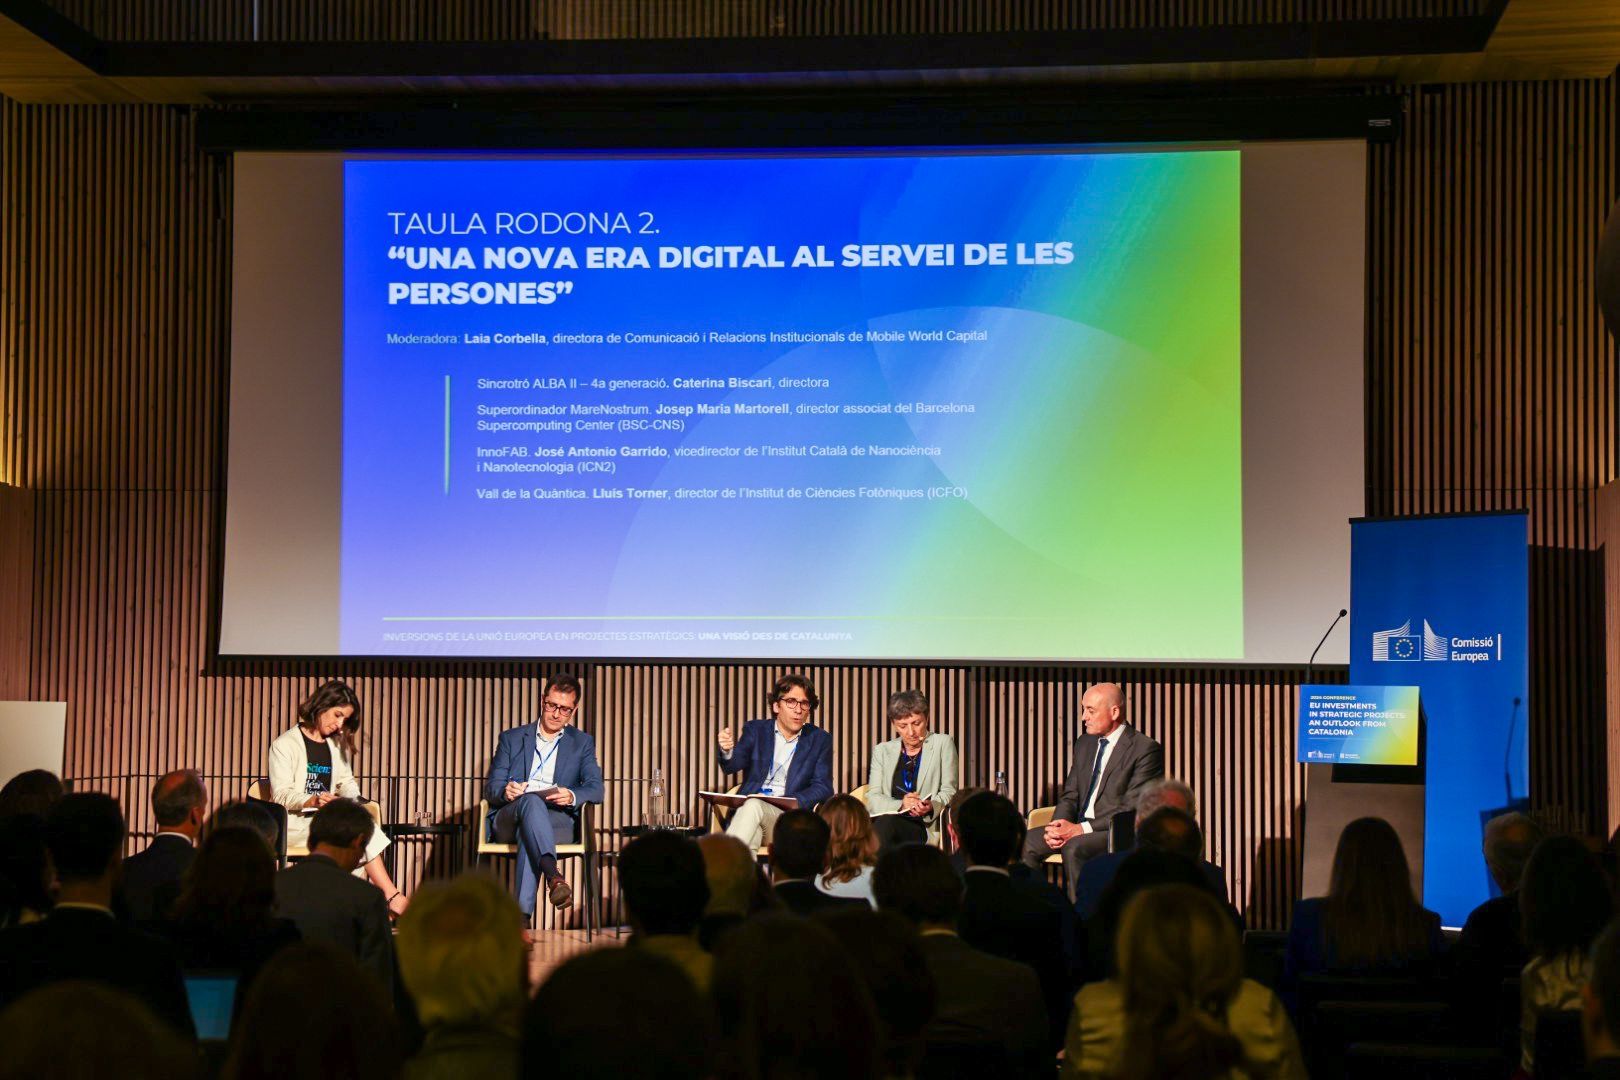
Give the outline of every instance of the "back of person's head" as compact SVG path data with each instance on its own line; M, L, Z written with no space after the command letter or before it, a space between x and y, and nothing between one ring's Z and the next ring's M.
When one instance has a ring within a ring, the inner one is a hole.
M704 913L709 915L730 914L742 916L749 913L758 875L757 861L752 851L741 840L724 833L714 833L699 838L697 842L703 862L710 897Z
M117 801L104 793L75 793L66 795L54 805L47 819L47 840L58 879L64 883L95 881L108 874L120 860L125 837L125 821Z
M279 839L279 832L275 816L263 806L248 800L234 800L219 806L210 817L206 825L207 831L233 827L242 827L250 829L261 837L270 851L275 852Z
M1162 807L1172 807L1196 818L1196 801L1192 789L1183 782L1168 778L1148 782L1138 793L1135 811L1137 822L1143 821Z
M1584 1031L1588 1061L1606 1042L1611 1053L1620 1047L1620 922L1613 922L1596 938L1589 955L1588 980L1583 992Z
M1166 851L1196 861L1201 859L1203 854L1203 836L1194 818L1188 813L1170 806L1162 806L1137 824L1136 842L1139 848Z
M64 795L64 783L54 774L42 768L19 773L0 787L0 819L26 814L42 818L47 817L51 809Z
M873 876L873 893L880 909L893 912L921 927L937 926L954 927L961 907L962 885L944 852L930 845L906 844L891 849L881 856Z
M309 838L310 850L323 845L346 849L358 841L362 848L369 842L376 823L365 806L350 799L336 799L318 810L311 823Z
M275 860L259 835L248 828L231 827L211 830L201 844L184 877L180 897L176 900L173 915L178 922L219 932L249 932L269 925L275 904Z
M957 836L969 862L974 865L1003 868L1010 864L1022 848L1026 831L1024 819L1010 800L987 791L982 791L961 805L955 819Z
M671 961L643 950L599 948L572 957L554 970L528 1004L522 1023L522 1077L538 1080L615 1080L626 1076L653 1075L670 1080L702 1080L713 1075L714 1041L712 1012L687 975Z
M355 1080L396 1080L402 1067L401 1037L384 990L349 954L327 945L305 943L280 950L261 970L251 984L236 1021L229 1054L222 1075L226 1080L326 1080L332 1076Z
M1614 916L1613 898L1599 862L1580 840L1570 836L1559 835L1546 838L1534 850L1526 864L1520 887L1520 905L1524 942L1532 956L1547 957L1586 950Z
M1396 965L1422 955L1429 947L1429 927L1413 890L1409 865L1399 837L1387 820L1366 816L1351 822L1343 828L1335 853L1323 923L1329 956L1336 967L1363 968Z
M52 907L51 885L54 874L46 838L46 824L43 818L29 813L0 820L0 929L16 925L30 917L42 915Z
M200 775L194 768L169 772L157 780L151 792L151 803L157 824L161 827L172 828L184 825L197 813L206 808L207 792Z
M648 935L684 935L694 932L702 918L709 896L702 853L692 840L668 830L654 830L633 840L622 849L617 860L619 885L622 899L635 926Z
M829 840L825 864L825 878L830 882L847 882L857 877L863 869L875 864L879 843L866 805L851 795L839 794L823 802L815 811L829 826Z
M878 1076L881 1031L875 1005L857 966L833 934L816 921L781 915L767 915L743 923L720 941L717 947L711 991L717 1013L731 1020L718 1074L723 1080L828 1077L870 1078Z
M921 1058L925 1036L934 1013L936 990L920 948L918 929L898 914L851 906L818 917L818 921L841 942L872 996L883 1033L883 1076L914 1076Z
M1486 824L1482 844L1485 861L1494 881L1503 892L1511 892L1519 887L1528 858L1545 836L1545 831L1535 819L1521 812L1510 812L1493 818Z
M1236 929L1218 901L1206 891L1187 885L1159 885L1138 893L1126 907L1118 938L1118 971L1124 999L1125 1031L1121 1054L1121 1076L1200 1079L1224 1075L1243 1057L1241 1045L1228 1026L1227 1012L1243 980L1242 953Z
M1097 935L1090 944L1095 962L1112 970L1116 964L1118 933L1124 911L1136 896L1151 888L1167 885L1180 885L1212 892L1212 887L1195 861L1183 855L1151 848L1138 848L1125 857L1099 899L1097 918Z
M784 812L777 820L770 845L770 859L773 875L779 879L812 879L824 869L830 840L830 828L824 820L809 810L796 809Z
M181 1080L198 1075L197 1060L192 1050L142 1003L125 993L99 983L70 981L54 983L30 992L0 1013L0 1080L32 1080L50 1076L72 1078L117 1077L123 1080Z
M425 883L413 896L409 907L399 921L396 939L400 974L424 1026L493 1024L515 1032L526 996L528 956L523 938L524 917L503 884L484 874L466 873L450 882Z

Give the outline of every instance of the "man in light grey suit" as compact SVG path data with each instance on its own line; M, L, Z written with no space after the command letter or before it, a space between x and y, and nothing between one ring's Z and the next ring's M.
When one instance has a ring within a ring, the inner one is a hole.
M957 750L950 736L929 731L929 704L925 695L914 689L891 694L886 712L898 737L874 746L870 764L867 803L882 850L905 843L938 842L941 818L959 786Z
M1107 852L1109 831L1116 813L1134 807L1139 793L1148 783L1165 775L1162 746L1124 722L1124 695L1117 683L1096 683L1081 698L1085 733L1076 740L1073 762L1050 824L1028 831L1023 853L1024 864L1036 869L1052 853L1061 853L1071 901L1081 867L1089 857Z

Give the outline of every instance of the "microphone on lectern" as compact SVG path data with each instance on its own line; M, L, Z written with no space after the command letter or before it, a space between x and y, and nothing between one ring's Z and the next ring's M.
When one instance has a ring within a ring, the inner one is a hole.
M1341 608L1312 653L1307 665L1306 682L1310 682L1315 660L1322 647L1333 630L1347 614L1347 609Z

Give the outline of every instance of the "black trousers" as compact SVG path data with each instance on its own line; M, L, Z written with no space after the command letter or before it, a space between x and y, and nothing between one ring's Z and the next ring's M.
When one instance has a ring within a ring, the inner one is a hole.
M905 844L929 842L927 828L920 821L907 815L889 814L873 818L873 827L880 843L880 852Z

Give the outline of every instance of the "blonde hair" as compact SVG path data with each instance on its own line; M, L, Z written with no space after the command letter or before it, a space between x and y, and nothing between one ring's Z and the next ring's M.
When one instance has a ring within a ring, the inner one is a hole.
M468 872L447 883L431 883L420 887L398 925L396 940L401 977L416 1003L423 1026L494 1022L515 1031L526 996L527 955L522 937L524 918L504 886L488 875Z
M739 839L724 833L716 833L700 837L697 842L703 857L706 880L710 891L705 913L747 915L753 898L758 871L754 853Z
M1228 1026L1227 1013L1244 980L1241 950L1234 925L1219 903L1205 891L1188 885L1163 885L1143 891L1126 906L1118 938L1118 965L1125 1006L1125 1031L1119 1076L1131 1078L1190 1078L1220 1075L1242 1061L1242 1047Z

